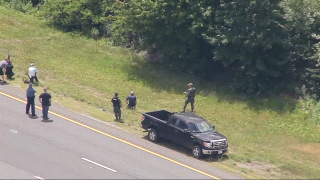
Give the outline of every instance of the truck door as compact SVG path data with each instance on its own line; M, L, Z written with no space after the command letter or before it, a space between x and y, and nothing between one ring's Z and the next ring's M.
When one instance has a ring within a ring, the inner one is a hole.
M177 127L176 133L177 143L181 145L186 147L191 148L193 144L193 138L194 138L190 132L184 132L184 130L189 130L189 129L186 122L181 120L179 120Z
M178 119L174 117L171 117L168 122L167 129L167 139L171 141L175 142L175 140L176 138L175 139L176 133L175 135L176 125L178 121Z

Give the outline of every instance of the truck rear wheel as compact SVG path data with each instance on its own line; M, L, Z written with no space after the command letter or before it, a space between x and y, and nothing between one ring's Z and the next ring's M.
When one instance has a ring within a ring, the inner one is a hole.
M192 149L192 153L195 158L200 159L201 159L203 154L202 155L202 151L199 145L194 145Z
M151 129L148 134L149 139L154 142L158 141L158 134L156 130L155 129Z

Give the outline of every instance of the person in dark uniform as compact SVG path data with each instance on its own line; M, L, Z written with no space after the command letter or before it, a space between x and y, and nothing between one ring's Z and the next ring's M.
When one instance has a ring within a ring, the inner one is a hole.
M14 66L13 66L11 61L9 61L7 66L6 67L5 75L6 75L8 79L12 79L12 78L14 75L13 70Z
M29 114L30 107L31 105L32 116L38 116L35 113L35 96L36 90L34 90L31 83L30 83L28 88L27 89L26 94L27 98L26 113L27 114Z
M191 110L193 113L194 109L194 104L196 91L195 88L194 88L192 83L189 83L188 86L189 88L187 92L184 92L184 93L187 97L186 101L185 102L184 109L183 107L183 112L185 112L186 107L190 102L191 104Z
M120 120L121 116L121 101L119 97L118 98L118 93L115 93L115 96L113 97L111 101L113 104L114 111L116 119L116 120Z

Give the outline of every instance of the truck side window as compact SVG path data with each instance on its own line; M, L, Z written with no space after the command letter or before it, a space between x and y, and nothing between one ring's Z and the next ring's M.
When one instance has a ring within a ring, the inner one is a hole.
M186 123L180 120L178 126L178 128L180 128L184 130L184 129L188 129L188 127Z
M169 120L169 124L175 126L175 125L177 121L177 119L176 118L172 118Z

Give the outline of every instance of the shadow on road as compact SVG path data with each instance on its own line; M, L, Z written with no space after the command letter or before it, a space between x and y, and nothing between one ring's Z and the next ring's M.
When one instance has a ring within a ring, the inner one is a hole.
M164 140L160 140L156 143L155 144L157 145L168 148L169 149L182 153L190 157L194 158L192 154L192 153L191 149L186 148L182 146L172 142ZM219 162L224 161L229 159L229 156L226 154L222 154L224 155L207 155L203 156L202 161L211 162ZM148 141L150 141L148 138L148 136L146 136L142 138Z
M40 117L36 116L32 116L31 114L27 116L31 119L38 119Z
M48 123L52 123L54 121L52 120L43 120L40 122Z

